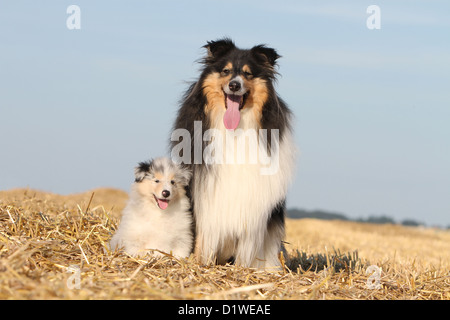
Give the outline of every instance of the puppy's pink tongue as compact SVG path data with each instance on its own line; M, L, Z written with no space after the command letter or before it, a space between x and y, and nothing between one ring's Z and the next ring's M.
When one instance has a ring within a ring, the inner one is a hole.
M242 96L232 95L227 95L226 100L226 106L227 108L223 119L226 129L232 130L236 129L239 124L240 120L240 114L239 109Z
M168 206L168 200L158 199L157 198L158 205L160 209L165 210Z

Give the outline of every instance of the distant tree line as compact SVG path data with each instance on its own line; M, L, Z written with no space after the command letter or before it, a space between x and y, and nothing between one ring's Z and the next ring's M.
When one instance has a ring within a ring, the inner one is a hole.
M393 218L383 215L377 216L370 216L367 218L350 219L345 215L341 213L331 212L320 210L315 210L291 209L287 209L287 216L293 219L310 218L326 220L339 220L361 222L365 223L384 224L398 224ZM424 226L425 224L421 222L416 221L412 219L406 219L398 223L405 226ZM447 227L450 229L450 226Z

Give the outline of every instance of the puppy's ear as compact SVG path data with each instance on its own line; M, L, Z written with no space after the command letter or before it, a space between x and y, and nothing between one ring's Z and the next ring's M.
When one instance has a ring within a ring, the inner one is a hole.
M187 186L189 185L190 180L192 176L192 171L186 168L180 167L179 168L179 178L182 185Z
M259 62L263 64L267 64L272 67L276 64L276 60L281 57L276 51L275 49L266 47L265 45L257 45L251 49L251 51L253 55Z
M151 165L151 162L140 162L136 168L135 166L135 182L140 183L138 182L142 182L146 175L149 173Z
M214 41L208 41L206 45L202 47L207 48L207 57L205 58L205 62L207 63L211 63L216 61L216 60L224 55L234 48L236 48L235 45L232 40L228 38L225 38L220 40Z

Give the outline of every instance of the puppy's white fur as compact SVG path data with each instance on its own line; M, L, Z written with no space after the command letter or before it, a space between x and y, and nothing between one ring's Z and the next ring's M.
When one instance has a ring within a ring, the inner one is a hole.
M185 193L184 187L188 185L190 177L190 172L176 165L169 158L158 158L149 163L141 163L136 169L136 182L131 186L130 198L122 214L122 219L117 231L110 241L110 248L114 250L121 247L129 254L133 256L144 255L153 251L154 255L159 256L163 255L158 251L169 253L177 257L186 257L190 255L193 246L192 215L190 211L190 203ZM169 200L167 208L163 210L159 207L157 198L163 198ZM170 196L166 198L161 195L163 190L170 192Z

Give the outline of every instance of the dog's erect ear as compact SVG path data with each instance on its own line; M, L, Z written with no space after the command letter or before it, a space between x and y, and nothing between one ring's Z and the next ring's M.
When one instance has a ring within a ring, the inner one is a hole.
M269 64L272 68L275 64L277 59L281 57L274 49L266 47L265 45L257 45L251 49L251 51L253 55L256 59L264 64Z
M145 177L149 172L151 166L151 162L140 162L136 168L135 169L135 182L142 182Z
M208 53L207 57L205 58L205 62L208 63L214 62L214 61L233 49L236 48L234 43L233 43L231 39L227 38L225 38L220 40L214 41L208 41L206 45L203 47L207 49Z

